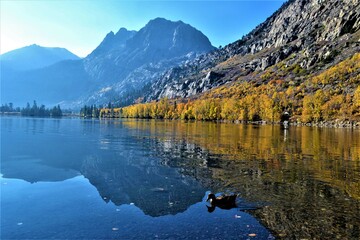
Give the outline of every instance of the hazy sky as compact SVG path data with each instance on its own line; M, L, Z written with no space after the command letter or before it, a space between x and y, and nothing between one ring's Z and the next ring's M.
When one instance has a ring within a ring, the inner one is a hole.
M211 1L195 1L185 0L181 1L163 0L158 1L146 0L139 1L111 0L0 0L0 18L1 22L0 35L0 53L4 53L14 49L33 44L49 47L63 47L83 58L97 47L108 32L112 31L116 33L121 26L131 30L140 30L148 21L157 17L162 17L174 21L180 20L191 25L204 33L210 40L214 46L225 45L239 39L268 17L282 5L285 0L267 0L259 1L255 0Z

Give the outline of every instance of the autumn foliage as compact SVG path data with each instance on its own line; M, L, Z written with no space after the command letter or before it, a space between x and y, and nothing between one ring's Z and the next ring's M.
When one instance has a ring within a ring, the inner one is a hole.
M119 113L115 115L125 118L166 119L190 119L210 121L217 120L240 121L259 121L280 122L282 114L286 111L290 113L293 121L304 122L311 122L330 121L335 119L352 121L360 119L360 53L355 55L315 76L309 75L302 82L297 84L291 79L282 76L281 69L297 74L304 75L304 70L298 65L288 67L278 66L280 70L277 74L272 71L265 72L259 76L265 83L259 84L254 81L240 81L213 89L203 94L198 99L162 99L157 102L143 103L112 110ZM110 109L101 109L101 116L108 116Z

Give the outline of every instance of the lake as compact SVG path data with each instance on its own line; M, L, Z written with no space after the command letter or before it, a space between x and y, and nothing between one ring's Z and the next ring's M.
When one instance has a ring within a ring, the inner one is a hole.
M110 120L25 118L21 117L1 117L1 239L276 239L360 239L360 130L348 129L297 127L291 126L285 129L277 125L245 125L196 122L116 119ZM218 208L212 209L206 199L209 192L238 194L237 207L226 210Z

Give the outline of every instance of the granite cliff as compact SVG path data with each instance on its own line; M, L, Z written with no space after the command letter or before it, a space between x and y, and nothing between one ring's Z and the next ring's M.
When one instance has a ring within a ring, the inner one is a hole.
M318 73L334 65L360 51L360 5L358 0L349 0L339 1L331 0L327 1L319 0L290 0L264 22L258 26L252 31L241 39L222 48L199 57L192 61L177 67L172 68L167 71L152 84L144 99L148 101L164 98L191 97L223 84L238 81L259 81L250 76L254 73L258 73L281 62L286 66L297 66L309 74Z

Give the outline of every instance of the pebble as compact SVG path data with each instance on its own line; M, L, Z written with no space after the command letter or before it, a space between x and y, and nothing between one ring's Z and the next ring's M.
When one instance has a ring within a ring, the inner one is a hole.
M250 233L252 234L248 234L248 236L253 237L257 236L256 235L255 233Z

